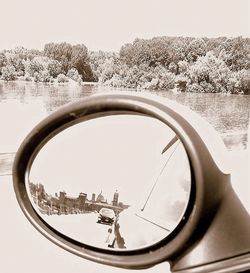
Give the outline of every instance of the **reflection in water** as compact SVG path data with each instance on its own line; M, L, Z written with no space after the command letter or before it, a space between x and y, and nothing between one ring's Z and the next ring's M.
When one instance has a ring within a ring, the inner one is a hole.
M132 249L142 248L160 241L175 229L184 215L188 202L191 189L191 178L189 162L184 147L171 129L157 120L148 117L124 115L98 118L80 123L69 128L54 137L43 147L34 160L29 177L28 190L32 204L40 216L54 228L66 235L83 243L101 248Z
M239 149L246 148L247 138L247 131L248 121L250 117L250 96L207 93L183 93L168 91L151 91L150 92L176 101L189 107L209 121L214 128L220 133L228 149ZM2 104L5 104L14 99L29 107L34 102L41 101L41 108L36 107L36 111L32 110L31 115L37 115L46 111L47 114L65 104L79 99L94 93L109 91L119 91L118 89L88 84L81 86L77 84L73 85L63 84L50 84L26 82L8 82L0 81L0 115L1 113ZM23 124L27 124L27 120L23 119L18 113L19 122ZM8 130L3 125L9 122L2 123L1 131ZM9 110L15 115L15 108ZM4 116L8 115L5 110Z
M0 117L1 131L0 152L16 152L16 151L25 137L32 129L32 128L50 113L66 103L77 100L81 97L90 95L91 87L94 94L97 86L89 85L89 87L76 85L53 85L40 83L26 82L5 82L0 80L0 96Z
M92 84L81 86L77 84L47 84L43 83L23 82L17 81L15 82L0 82L0 102L4 100L12 99L16 99L23 103L29 103L32 99L37 100L35 99L40 98L43 102L45 107L48 113L55 110L66 103L71 102L94 93L97 91L97 86Z

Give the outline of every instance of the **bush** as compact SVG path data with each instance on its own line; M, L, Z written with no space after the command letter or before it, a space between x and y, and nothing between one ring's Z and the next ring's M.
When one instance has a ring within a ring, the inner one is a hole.
M101 75L102 77L103 72L107 66L108 63L117 64L119 59L118 54L113 52L109 52L99 51L97 52L90 52L90 62L91 68L93 72L94 78L95 76L95 81L100 81Z
M243 70L245 69L242 70L238 72L240 75L240 85L243 93L246 94L250 94L250 70Z
M26 74L32 77L36 77L36 80L37 78L37 73L39 73L45 69L46 62L46 58L40 57L35 57L35 58L30 61L30 60L24 62L25 70L25 74ZM36 73L36 76L35 75Z
M184 74L189 68L189 63L186 61L179 61L178 64L178 70L180 74L183 73Z
M174 74L170 72L166 72L162 77L161 76L159 80L158 87L160 89L173 89L175 86L175 76Z
M204 91L204 90L198 83L194 83L192 84L187 86L187 90L188 92L197 93L203 93Z
M178 70L178 66L173 62L171 62L168 67L169 71L175 74L177 74Z
M38 72L34 72L33 77L34 77L34 81L37 82L41 81L40 80L40 76Z
M160 65L155 67L151 67L147 64L143 64L136 66L130 67L124 64L118 63L108 65L101 76L99 80L106 85L114 87L119 87L139 89L171 89L175 87L175 81L174 79L175 75L167 70L164 66Z
M2 68L6 66L7 64L7 59L4 53L0 52L0 76L1 74Z
M32 78L28 75L24 75L23 78L23 80L28 81L32 81Z
M46 83L50 82L51 78L50 74L48 70L43 70L45 71L41 71L40 74L40 81Z
M62 71L62 66L60 62L56 60L49 60L47 64L47 69L51 77L56 78Z
M114 73L113 77L105 82L105 85L114 87L119 88L124 87L124 84L121 77L119 76L121 75L115 74Z
M180 74L176 76L175 81L176 86L178 91L184 92L188 90L187 89L188 79L184 74Z
M232 73L223 60L221 60L214 56L212 52L208 52L205 56L199 57L195 63L189 67L185 74L188 78L187 86L187 90L191 92L202 92L227 92L227 86L230 75Z
M69 81L67 77L63 74L59 74L57 77L57 82L60 83L65 83Z
M164 67L160 65L150 70L148 69L145 70L144 73L143 77L140 79L144 79L144 82L145 83L141 82L141 88L144 89L151 89L155 90L162 89L173 89L175 86L175 75L171 72L170 72ZM150 73L147 72L151 71L150 72ZM145 81L146 79L146 83Z
M9 65L13 66L15 69L17 77L18 76L23 76L24 74L24 66L22 58L20 58L20 56L12 51L5 53L6 60L6 64Z
M81 81L82 83L82 76L78 73L77 69L73 68L72 68L68 71L67 76L67 77L75 81L80 83Z
M8 66L3 67L1 71L2 75L1 78L2 79L6 81L12 81L16 79L16 72L14 66L10 65L6 65Z
M232 73L229 79L227 87L229 92L231 93L238 94L250 94L250 70L246 70L245 69L235 72Z

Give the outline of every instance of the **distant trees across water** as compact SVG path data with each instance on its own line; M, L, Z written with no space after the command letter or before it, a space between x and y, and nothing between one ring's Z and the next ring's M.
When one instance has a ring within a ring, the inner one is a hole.
M0 53L0 64L1 78L8 81L17 79L22 79L28 81L43 82L48 83L56 81L60 83L68 82L71 79L80 83L83 81L96 81L92 70L90 64L88 51L85 45L73 45L63 42L65 43L52 43L46 44L43 51L33 50L26 49L22 47L15 48L14 50L5 50Z
M70 79L80 83L84 81L97 81L101 84L119 88L127 88L157 90L163 90L176 89L183 92L214 92L240 94L250 94L250 39L241 37L233 38L220 37L216 38L163 37L158 37L150 39L135 39L133 43L128 43L121 47L119 53L98 51L99 52L89 52L85 45L73 45L66 43L52 43L46 44L43 51L25 49L21 47L13 50L5 50L0 53L0 78L8 81L17 79L32 80L38 82L52 82L56 81L60 83L66 82Z
M250 39L239 37L230 39L222 37L218 38L202 38L204 39L177 37L157 37L152 39L137 39L132 43L124 45L120 50L119 54L99 52L92 52L90 56L92 69L101 83L116 87L134 88L141 89L171 89L175 88L181 91L194 92L217 92L243 94L250 94Z

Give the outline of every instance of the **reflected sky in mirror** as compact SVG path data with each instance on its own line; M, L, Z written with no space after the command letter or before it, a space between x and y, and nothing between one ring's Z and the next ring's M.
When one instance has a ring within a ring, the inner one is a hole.
M54 137L40 150L33 163L29 176L29 181L27 185L30 199L37 213L51 226L67 236L86 244L101 248L121 250L128 250L142 248L158 242L169 235L182 219L188 203L191 186L191 178L189 162L183 145L170 128L158 120L149 117L130 115L114 115L112 116L102 117L82 122L66 129Z

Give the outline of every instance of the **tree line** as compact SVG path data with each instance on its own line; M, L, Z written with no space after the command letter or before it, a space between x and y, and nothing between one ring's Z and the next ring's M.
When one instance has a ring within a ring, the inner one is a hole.
M80 83L83 81L94 81L95 79L90 64L88 50L84 44L73 45L64 42L62 43L49 43L45 45L44 50L41 51L32 49L31 50L20 47L16 48L13 50L5 50L0 53L0 63L1 79L8 81L19 79L28 81L43 82L48 83L56 81L60 83L67 82L71 79Z
M101 83L116 87L120 87L142 89L154 89L167 90L175 88L181 91L192 92L216 92L242 94L250 94L250 39L241 37L233 38L219 37L221 38L210 38L168 37L158 37L150 39L137 39L132 43L124 45L120 50L119 54L96 52L91 53L91 58L93 70L95 74Z
M0 72L2 80L13 80L17 79L33 80L37 82L66 82L70 79L78 82L87 81L97 81L101 84L119 88L125 88L163 90L175 89L185 92L213 92L243 94L250 94L250 39L241 37L231 38L222 37L216 38L165 37L158 37L150 39L136 39L131 43L123 45L118 53L112 52L89 52L85 45L72 45L68 43L47 43L42 51L30 50L20 47L13 50L5 50L0 53Z

